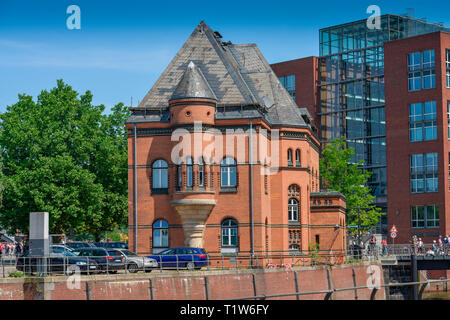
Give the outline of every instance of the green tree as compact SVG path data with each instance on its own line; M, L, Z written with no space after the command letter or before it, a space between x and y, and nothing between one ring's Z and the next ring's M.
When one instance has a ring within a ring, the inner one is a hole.
M57 86L49 91L43 90L38 97L36 103L29 95L20 95L17 103L7 107L7 111L0 116L0 145L3 155L3 209L0 215L0 224L13 233L17 228L27 233L29 224L29 212L49 211L49 228L52 233L91 233L99 237L103 232L127 225L127 133L124 125L129 113L128 109L122 104L115 105L110 114L103 114L105 107L92 105L92 94L88 90L84 95L80 95L61 80L57 80Z
M376 207L373 203L375 196L371 195L367 183L372 173L368 171L363 171L360 167L365 162L351 163L351 159L354 154L354 148L347 148L346 143L344 138L340 138L328 143L322 154L323 156L320 161L320 173L323 186L327 189L337 191L341 193L346 197L347 213L346 217L347 225L356 225L373 226L378 223L380 216L384 214L379 207ZM360 228L366 231L370 228ZM357 230L352 231L357 233Z

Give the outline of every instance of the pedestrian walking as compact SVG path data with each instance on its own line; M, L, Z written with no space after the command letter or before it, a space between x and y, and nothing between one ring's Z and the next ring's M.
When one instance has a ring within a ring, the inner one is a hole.
M412 243L413 249L412 247L414 254L417 254L417 251L418 247L417 249L418 240L416 235L413 235L412 239Z
M438 253L439 248L437 243L436 240L433 240L432 248L432 252L433 251L436 256Z
M443 247L444 255L447 255L448 251L448 247L449 243L448 245L449 240L448 235L446 235L443 240Z
M386 255L387 253L387 243L386 238L383 238L382 243L381 241L382 247L382 255Z
M20 241L19 244L18 242L15 248L15 255L17 256L21 256L22 252L22 245Z
M421 238L419 238L418 245L418 252L419 254L423 254L424 252L424 246L423 242Z
M438 249L439 255L443 255L443 246L442 235L439 235L438 241L438 245L439 251Z

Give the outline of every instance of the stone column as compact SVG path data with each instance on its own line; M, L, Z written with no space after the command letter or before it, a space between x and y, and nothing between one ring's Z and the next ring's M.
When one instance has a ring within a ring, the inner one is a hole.
M175 200L171 201L171 205L176 209L181 218L185 236L185 245L190 247L199 248L203 248L203 237L207 219L217 202L216 200L210 199L185 199L181 200Z

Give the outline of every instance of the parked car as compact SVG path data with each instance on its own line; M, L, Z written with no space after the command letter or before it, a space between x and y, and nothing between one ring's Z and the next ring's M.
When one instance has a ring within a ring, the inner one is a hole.
M58 253L68 251L70 252L74 250L73 249L67 246L58 244L59 245L51 245L50 248L50 253Z
M66 242L65 245L70 248L73 249L77 249L89 247L97 247L93 244L88 242L77 241L75 242Z
M80 257L86 257L90 260L96 261L99 265L101 270L108 272L115 273L119 270L125 269L125 262L122 256L113 256L104 248L90 247L92 248L86 248L80 249L76 252L73 253Z
M154 259L158 262L159 266L163 268L168 267L187 268L188 270L201 269L201 267L207 266L209 262L209 258L207 253L204 249L200 248L181 247L179 248L170 248L148 257Z
M46 273L69 273L69 267L75 265L79 268L80 272L95 273L100 270L98 263L94 260L90 260L76 256L70 251L57 251L50 253L49 257L44 258L47 269ZM16 269L22 272L27 273L34 273L38 272L38 258L27 255L16 258Z
M122 256L125 262L127 270L131 273L134 273L140 270L147 272L151 272L153 269L158 267L158 262L154 259L142 256L138 256L137 254L126 249L108 249L109 254L113 256Z
M128 244L123 242L104 242L103 245L104 248L111 249L129 249Z

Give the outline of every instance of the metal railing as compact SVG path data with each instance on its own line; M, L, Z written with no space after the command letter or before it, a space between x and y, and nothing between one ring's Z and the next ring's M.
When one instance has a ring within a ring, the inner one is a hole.
M415 282L401 283L397 283L381 284L378 286L357 286L345 288L334 288L326 290L310 291L303 291L289 293L277 294L259 295L242 297L230 299L231 300L264 300L272 298L281 298L285 297L296 296L298 300L300 296L308 295L312 295L325 294L324 300L330 300L333 298L333 294L340 292L360 290L366 289L371 290L370 300L375 300L377 292L382 288L413 286L421 286L418 297L419 300L422 300L425 289L428 285L435 283L445 283L450 282L450 279L441 279L437 280L430 280Z
M307 252L309 253L281 253L260 255L241 254L230 256L218 254L212 255L202 255L201 259L198 254L175 255L152 255L153 259L148 256L137 256L130 258L121 258L121 261L114 261L117 257L62 256L55 255L36 257L13 257L1 259L2 276L7 277L9 273L13 273L17 270L26 275L66 275L76 271L86 274L111 273L134 273L138 271L150 271L155 270L161 272L168 270L176 271L189 270L189 271L202 269L211 270L254 269L272 269L281 268L290 269L295 266L328 265L344 264L347 258L344 252L326 253Z
M450 252L450 245L442 245L442 246L430 244L423 244L422 246L410 244L396 244L394 245L387 245L386 248L387 255L410 255L414 254L418 255L439 256L447 256Z
M329 266L366 261L375 261L385 256L400 255L410 255L414 252L418 255L447 255L450 251L446 246L433 251L433 246L428 244L420 248L407 244L388 245L384 248L379 246L368 246L363 249L351 248L343 252L303 251L283 252L251 255L247 253L240 253L233 255L227 255L218 253L203 255L195 254L173 255L161 255L137 256L130 258L123 258L119 263L108 260L115 257L86 257L78 256L72 257L52 255L47 257L19 257L9 256L1 258L1 273L4 278L10 273L18 270L28 275L37 272L38 261L45 261L46 268L43 273L50 274L67 274L67 271L78 270L82 273L90 274L103 273L134 273L138 271L149 271L156 270L160 272L167 270L178 271L187 270L191 271L201 269L206 270L256 269L273 269L280 268L291 269L292 267L325 265ZM157 262L153 265L148 265L149 257L153 257ZM198 256L207 256L201 258Z

